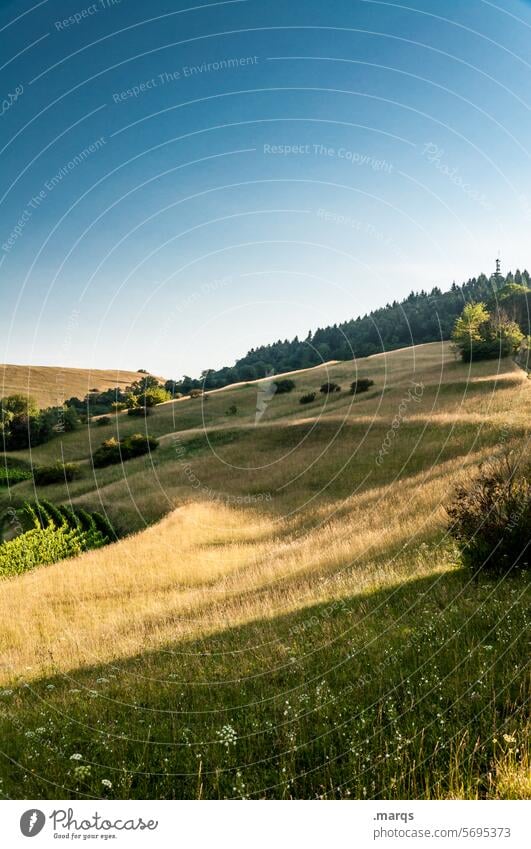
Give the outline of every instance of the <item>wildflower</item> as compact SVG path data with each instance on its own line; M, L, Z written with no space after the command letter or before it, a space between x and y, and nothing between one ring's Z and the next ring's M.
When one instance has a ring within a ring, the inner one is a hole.
M101 782L103 786L110 789L111 787L112 789L112 782L108 779L102 779L102 781Z
M88 765L81 765L74 768L74 777L77 779L85 779L90 777L91 771L91 767Z
M226 724L216 733L221 743L228 749L231 745L235 745L237 739L237 735L235 730L230 724Z
M516 738L512 735L507 734L503 734L503 738L505 742L509 744L512 744L516 743Z
M78 753L74 753L70 756L70 760L78 761L82 759L82 754Z

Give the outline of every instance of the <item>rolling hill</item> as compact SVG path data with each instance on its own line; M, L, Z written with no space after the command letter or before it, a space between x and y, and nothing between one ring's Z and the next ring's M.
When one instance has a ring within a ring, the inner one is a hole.
M522 456L528 447L529 380L510 360L457 363L447 343L433 343L298 372L293 393L274 394L253 383L159 406L146 421L119 414L110 423L66 434L31 451L34 465L60 459L79 461L85 473L79 480L36 490L39 497L105 512L123 536L116 544L0 582L0 633L1 659L0 728L6 757L1 767L4 794L29 798L521 798L530 792L525 744L529 692L525 669L525 635L529 625L528 586L524 579L476 580L463 567L447 532L446 506L456 483L490 457L510 448ZM104 469L92 469L88 456L103 440L144 429L161 440L153 454ZM0 495L0 507L15 506L36 494L32 481L23 481ZM361 396L348 394L349 383L370 376L375 385ZM325 396L318 389L326 380L339 383L343 391ZM300 405L299 395L315 391L315 402Z
M65 368L46 366L0 365L0 398L13 394L21 394L33 397L41 408L61 405L66 400L72 397L84 398L89 391L94 388L100 391L116 387L124 388L139 379L141 375L136 371Z

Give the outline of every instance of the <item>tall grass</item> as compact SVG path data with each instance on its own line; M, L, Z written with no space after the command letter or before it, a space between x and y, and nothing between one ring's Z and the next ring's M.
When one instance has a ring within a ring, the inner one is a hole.
M201 413L201 401L168 404L154 412L148 428L162 440L157 453L73 482L68 489L73 503L104 510L140 532L103 549L17 577L0 585L0 633L1 663L0 730L4 741L3 794L11 797L226 798L518 798L528 794L526 736L528 730L525 637L528 621L528 578L473 581L446 534L445 506L462 474L508 445L525 452L529 385L511 364L479 364L466 370L437 345L369 360L296 376L297 390L308 391L329 378L346 386L359 375L371 377L379 391L374 397L340 397L318 411L300 408L296 394L274 398L255 428L256 390L249 386L212 395ZM423 382L422 403L409 408L381 467L375 460L411 379ZM78 433L64 438L65 455L83 461L91 452ZM231 401L239 413L224 418ZM59 499L65 488L48 488Z

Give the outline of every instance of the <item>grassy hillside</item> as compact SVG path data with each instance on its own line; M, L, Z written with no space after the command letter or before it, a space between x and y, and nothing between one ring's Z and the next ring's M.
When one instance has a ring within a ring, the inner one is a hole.
M84 465L85 477L68 485L46 487L41 496L105 512L127 538L102 549L0 583L0 729L5 757L1 765L3 794L10 797L258 798L515 798L530 794L525 736L528 725L525 633L528 626L528 585L524 578L479 582L463 569L446 531L445 506L457 480L503 448L526 451L530 382L509 360L468 365L455 362L446 344L431 344L297 373L293 393L272 396L251 384L160 406L146 422L118 414L110 425L71 433L31 451L33 463L64 457ZM89 452L107 437L135 432L146 426L162 443L152 455L94 471L88 463ZM344 388L361 375L376 381L370 392L355 397L344 391L301 406L298 397L332 379ZM36 494L27 480L0 494L2 508Z
M116 387L124 388L140 378L139 373L134 371L65 368L61 367L6 365L0 365L0 397L18 393L34 397L41 408L60 405L66 400L72 397L84 398L91 389L103 390Z

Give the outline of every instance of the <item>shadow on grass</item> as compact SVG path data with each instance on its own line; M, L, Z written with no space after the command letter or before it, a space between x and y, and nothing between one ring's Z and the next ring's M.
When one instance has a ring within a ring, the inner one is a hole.
M452 796L471 799L488 793L494 738L507 730L519 735L526 701L525 677L521 661L525 638L525 610L518 600L522 587L518 580L472 586L465 571L453 570L366 594L357 594L232 628L220 625L219 632L201 639L185 640L120 661L90 667L21 686L2 700L1 728L6 758L3 767L5 791L15 798L57 798L109 795L119 798L223 798L243 795L264 798L442 798ZM86 776L80 777L76 752L82 765L91 766ZM112 792L102 792L101 780L112 780Z

